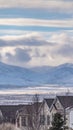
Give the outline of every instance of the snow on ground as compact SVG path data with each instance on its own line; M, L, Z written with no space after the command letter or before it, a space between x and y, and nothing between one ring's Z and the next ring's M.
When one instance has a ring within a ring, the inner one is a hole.
M52 86L48 87L50 86L47 86L43 87L33 87L35 88L29 87L26 89L22 88L24 89L20 88L22 89L15 89L13 90L9 89L3 90L5 89L1 90L0 91L0 105L8 105L6 104L11 105L9 104L13 105L18 104L16 105L21 104L25 104L30 102L31 101L34 94L39 94L40 100L43 100L44 97L55 97L55 95L60 95L69 94L73 95L73 88L72 87L64 88L66 87L62 87L56 86L58 87L54 86Z

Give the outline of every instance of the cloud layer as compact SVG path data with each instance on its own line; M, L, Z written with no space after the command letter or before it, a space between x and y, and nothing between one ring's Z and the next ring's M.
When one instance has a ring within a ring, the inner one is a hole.
M45 46L48 45L50 46L54 44L50 44L52 43L45 41L47 40L42 39L44 38L39 36L35 35L37 36L32 36L32 33L30 36L29 34L25 36L15 36L17 37L11 36L13 37L9 36L11 37L6 37L6 36L2 38L0 38L0 47L11 46L25 46L23 45L28 46L43 46L45 42Z
M19 26L39 26L52 27L73 27L73 19L61 20L45 20L41 19L43 20L37 19L25 18L21 18L11 19L13 18L9 19L6 19L2 18L4 19L0 19L0 25L9 25L7 26L11 25L14 26L12 25Z
M30 55L28 54L28 50L20 49L22 48L19 48L15 49L15 55L9 54L11 53L6 53L7 60L13 62L19 62L24 63L25 62L29 62L31 59Z
M73 10L73 1L69 0L68 1L62 0L44 0L46 1L42 0L30 0L32 1L28 0L27 1L25 0L17 0L19 1L13 0L5 0L7 1L3 0L0 0L0 7L3 8L4 7L5 8L9 7L7 8L12 7L17 7L21 8L19 7L28 8L37 8L50 9L48 10L52 9L50 10L54 9L53 10L63 11L67 11L70 12L68 11L72 12Z
M36 66L51 65L55 66L56 65L68 62L73 62L73 54L72 56L73 48L73 35L72 37L73 31L73 0L5 0L0 0L0 48L0 61L2 61L6 63L16 65L28 67Z
M17 37L19 36L14 37L14 39L10 37L0 37L0 46L1 50L0 55L0 60L6 63L17 65L29 67L35 66L52 65L54 66L60 64L68 62L73 62L72 57L73 59L73 36L69 35L66 33L60 32L62 33L56 34L57 33L52 33L47 40L44 37L44 35L40 35L39 33L34 36L33 34Z

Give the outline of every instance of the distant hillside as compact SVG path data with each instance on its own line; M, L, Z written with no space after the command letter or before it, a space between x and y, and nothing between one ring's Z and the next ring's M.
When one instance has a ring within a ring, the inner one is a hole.
M0 62L0 86L6 86L6 85L11 87L12 86L27 86L31 85L29 86L37 85L37 83L35 79L36 79L36 75L38 77L36 73L33 71L29 69L19 67L15 66L8 65Z
M73 64L69 64L69 63L64 64L54 67L49 66L37 67L29 69L15 66L8 65L0 62L0 89L3 88L12 88L12 89L16 87L23 87L21 86L25 87L32 86L32 87L46 85L46 84L50 84L54 85L55 84L65 86L73 86Z

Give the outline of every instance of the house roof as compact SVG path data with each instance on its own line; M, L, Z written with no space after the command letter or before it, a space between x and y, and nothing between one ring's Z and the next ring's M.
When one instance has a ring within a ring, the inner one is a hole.
M34 103L26 105L25 105L21 108L17 110L16 116L19 115L26 115L24 114L28 115L26 114L31 114L32 112L37 111L39 110L40 112L40 108L42 103L40 102L36 102L38 103Z
M23 115L29 113L27 112L31 111L31 105L24 105L23 107L17 110L16 115L17 116L19 114Z
M62 105L64 107L62 108L66 108L72 106L73 106L73 96L68 96L70 95L66 96L57 96L57 97Z
M53 98L48 98L50 99L44 99L46 102L49 108L50 108L54 100Z
M15 119L16 111L22 107L24 105L1 105L0 108L1 111L5 122L8 122L15 123Z

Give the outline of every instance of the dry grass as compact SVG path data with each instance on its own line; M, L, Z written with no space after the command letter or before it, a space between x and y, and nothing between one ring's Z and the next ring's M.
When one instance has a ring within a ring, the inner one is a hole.
M0 130L20 130L18 129L13 125L8 123L4 123L0 125Z

